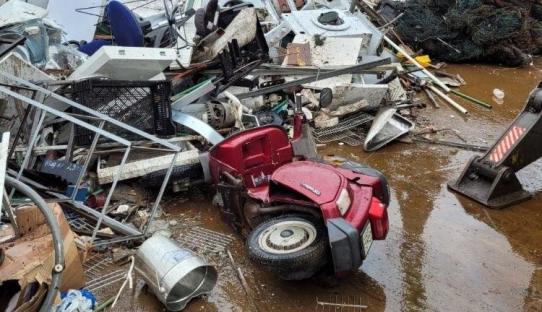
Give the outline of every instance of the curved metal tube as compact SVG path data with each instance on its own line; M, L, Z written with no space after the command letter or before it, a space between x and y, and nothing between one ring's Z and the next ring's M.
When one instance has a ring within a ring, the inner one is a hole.
M49 286L47 295L40 309L40 312L48 312L52 310L52 306L58 292L61 283L61 279L65 264L65 258L63 241L59 225L54 215L42 197L28 186L21 182L11 177L5 176L5 184L13 188L32 200L41 211L50 229L52 235L53 241L55 264L52 273L52 278L51 285Z

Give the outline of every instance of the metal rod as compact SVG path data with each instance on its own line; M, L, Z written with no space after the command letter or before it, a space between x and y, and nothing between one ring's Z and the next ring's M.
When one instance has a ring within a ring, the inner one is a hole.
M453 147L462 148L475 151L483 152L487 152L489 149L489 147L476 145L461 143L447 141L439 140L433 140L427 139L420 137L415 137L412 141L420 142L424 143L437 144Z
M354 71L368 69L378 66L392 63L390 58L380 60L356 65L316 75L273 86L246 93L234 95L239 99L243 99L263 95L268 93L280 91L286 88L298 86L304 84L322 80L350 73Z
M113 244L134 240L140 239L146 237L142 234L139 234L135 235L130 235L130 236L114 238L106 240L101 240L97 242L93 245L94 247L104 245L108 245ZM105 219L104 219L104 225L105 223ZM108 217L106 216L106 218L110 218Z
M15 151L17 144L18 141L21 135L24 128L26 128L22 126L25 125L26 127L26 122L30 114L30 111L34 108L32 107L27 107L27 110L26 108L25 113L21 121L20 120L20 125L13 142L13 145L9 153L8 159L11 159Z
M428 88L435 93L440 97L451 105L455 107L458 111L464 114L468 114L468 111L463 107L446 95L436 88L436 87L429 85Z
M73 193L70 197L71 200L74 200L79 189L79 185L81 184L82 180L85 175L91 160L92 156L93 153L96 147L100 137L100 133L96 133L93 140L92 144L82 169L78 177L76 184L74 185L74 189ZM105 121L101 121L99 125L99 129L102 130L105 123Z
M101 130L94 126L80 120L65 113L52 108L48 106L14 92L10 90L0 86L0 92L16 98L36 107L47 112L71 122L72 122L87 129L100 134L110 139L118 142L122 144L127 146L131 144L130 142L118 136L103 130ZM0 75L2 75L2 71L0 71ZM179 147L176 148L179 149Z
M88 207L80 203L73 201L69 201L69 199L67 196L54 192L48 192L48 194L61 200L67 200L73 207L77 211L85 216L96 220L100 217L100 213L95 210ZM126 235L131 235L133 239L137 238L142 235L140 232L116 220L106 216L103 221L105 225L112 229L114 231L119 232ZM24 177L21 177L21 181L35 188L47 190L48 188L42 185ZM8 173L12 176L16 176L17 172L11 169L8 169Z
M70 163L73 161L73 157L75 145L75 126L72 122L72 124L69 124L70 132L66 152L66 161ZM103 129L103 127L100 127L100 129Z
M357 5L358 0L351 0L349 11L350 13L354 13Z
M462 98L479 105L490 109L492 108L492 105L486 103L482 101L465 94L456 90L451 90L452 93L461 97Z
M164 180L157 197L155 201L150 215L147 224L143 233L145 235L147 235L150 226L153 221L153 219L159 206L159 204L167 186L177 158L179 154L178 152L174 154L174 155L171 163L165 176Z
M95 239L107 210L108 206L110 203L111 199L124 167L131 149L130 146L128 146L122 160L116 173L113 179L113 183L109 192L97 223L92 235L90 243L91 247L93 244Z
M428 88L424 88L424 90L433 106L436 108L440 108L440 106L436 99L435 98L432 93Z
M14 234L14 238L19 238L21 235L20 230L17 219L13 212L9 199L6 192L5 191L2 186L2 205L5 207L6 213L11 223L13 230ZM5 175L2 179L3 182L5 179ZM0 212L1 214L1 210L0 208Z
M65 103L112 124L136 134L149 140L153 141L169 148L175 151L180 151L180 147L163 140L122 122L75 102L39 86L17 77L3 71L0 71L0 75L41 92L46 95ZM5 92L6 88L0 87L0 92ZM54 113L56 115L63 118L66 114L59 115ZM88 128L89 129L95 131L92 129Z
M26 153L18 173L17 174L16 179L19 180L22 175L23 172L26 168L30 159L31 158L33 153L32 152L33 147L36 143L37 139L39 135L39 129L41 129L41 125L42 125L46 115L46 111L40 110L41 115L36 128L37 130L32 136L29 143ZM15 189L12 189L11 194L10 192L9 199L11 200L15 192Z
M2 136L2 140L0 143L0 198L3 198L5 193L4 184L5 177L9 151L9 144L10 134L9 132L5 132ZM0 216L2 215L2 211L3 201L0 201Z
M436 77L430 72L421 65L405 51L399 46L389 38L387 36L383 36L384 40L400 53L401 53L411 62L417 67L421 69L430 79L434 81L434 83L440 86L445 92L449 92L451 91L449 87L447 86Z

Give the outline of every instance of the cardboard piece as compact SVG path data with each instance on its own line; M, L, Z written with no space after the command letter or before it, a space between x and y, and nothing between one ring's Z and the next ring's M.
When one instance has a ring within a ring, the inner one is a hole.
M47 224L38 208L34 206L18 208L17 217L24 235L16 241L0 245L5 251L5 259L0 268L0 284L8 280L18 280L21 287L34 281L49 284L54 263L54 256L53 241ZM50 204L49 206L56 217L60 227L63 239L65 251L65 269L62 276L60 291L66 291L70 289L79 289L85 285L85 278L83 266L74 239L74 234L70 229L61 207L57 204Z

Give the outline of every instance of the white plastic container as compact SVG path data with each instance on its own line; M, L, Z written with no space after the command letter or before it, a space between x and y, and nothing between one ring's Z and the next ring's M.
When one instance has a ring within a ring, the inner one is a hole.
M502 90L498 89L494 89L493 91L493 95L496 96L494 97L501 100L505 98L505 94Z

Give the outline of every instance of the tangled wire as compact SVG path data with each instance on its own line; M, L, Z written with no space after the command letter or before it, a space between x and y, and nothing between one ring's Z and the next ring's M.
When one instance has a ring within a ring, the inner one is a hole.
M435 58L443 61L460 63L471 62L487 62L498 63L508 66L523 66L531 63L532 55L542 54L542 1L535 0L407 0L394 3L395 10L405 13L397 22L395 29L402 39Z

